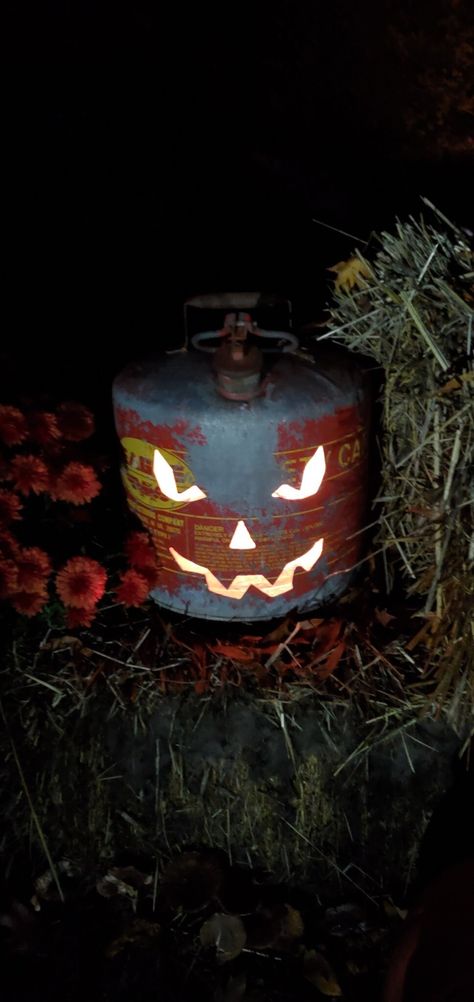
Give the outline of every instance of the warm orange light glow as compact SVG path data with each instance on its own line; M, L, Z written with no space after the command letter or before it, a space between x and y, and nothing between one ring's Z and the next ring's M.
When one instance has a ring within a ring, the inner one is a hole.
M262 593L272 598L291 590L293 586L294 573L298 567L302 567L305 571L311 570L321 555L323 548L323 539L321 538L304 554L287 563L272 585L264 575L237 575L228 587L222 584L209 568L200 565L180 555L177 551L170 547L170 552L178 565L183 571L202 575L205 579L210 592L230 598L241 599L251 586L258 588Z
M322 482L326 468L325 456L323 446L320 446L306 464L303 471L300 489L288 484L282 484L276 491L272 493L272 497L276 497L288 500L306 499L316 494Z
M179 502L190 502L199 500L207 496L200 488L194 485L178 493L174 472L172 468L158 449L154 449L153 471L160 490L165 496L171 500Z
M243 521L239 521L232 537L229 548L241 550L248 549L252 549L256 547L256 545Z

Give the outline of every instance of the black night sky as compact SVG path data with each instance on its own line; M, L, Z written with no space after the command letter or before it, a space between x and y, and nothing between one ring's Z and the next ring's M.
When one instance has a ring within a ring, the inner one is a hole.
M298 317L303 323L319 315L325 296L326 267L351 252L354 242L312 223L314 217L365 239L374 230L392 226L396 216L419 210L419 194L426 195L462 225L469 226L469 183L472 171L472 97L469 93L469 68L472 64L472 20L466 0L437 0L413 4L370 0L360 6L341 0L329 4L277 2L203 8L199 5L101 5L83 0L77 4L50 1L31 14L12 4L12 34L4 97L4 239L7 262L5 312L4 378L11 387L12 371L28 356L35 379L106 379L131 355L182 340L181 311L185 296L218 289L259 288L293 295Z

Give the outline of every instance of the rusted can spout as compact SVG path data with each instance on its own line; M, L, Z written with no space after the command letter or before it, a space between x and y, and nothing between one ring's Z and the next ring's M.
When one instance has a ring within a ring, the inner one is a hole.
M217 386L220 394L229 400L244 401L254 399L261 391L261 376L263 365L263 353L254 345L250 345L248 341L248 335L255 330L251 318L247 313L233 313L226 316L222 335L224 341L214 354L213 365L217 379Z

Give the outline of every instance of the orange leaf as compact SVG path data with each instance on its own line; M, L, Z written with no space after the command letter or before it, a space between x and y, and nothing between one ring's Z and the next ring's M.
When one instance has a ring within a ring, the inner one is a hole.
M367 279L373 278L372 272L366 261L356 256L354 256L345 261L341 261L326 270L336 273L335 286L336 290L348 293L355 287L359 289L367 288Z
M405 644L406 650L411 651L415 649L422 641L427 641L430 633L434 632L439 623L437 617L432 618L430 617L410 640Z
M253 662L256 658L256 654L252 651L235 645L227 644L218 644L208 645L209 650L213 653L220 655L229 659L243 663Z
M195 644L192 649L194 653L197 664L202 673L203 669L205 669L207 660L206 657L206 649L204 645L199 644Z
M394 615L389 613L386 609L381 610L376 607L375 610L375 617L378 623L385 627L389 626L392 621L396 619Z
M290 615L273 630L263 638L265 643L284 643L290 636L294 632L296 623L294 618Z
M336 976L326 957L318 951L311 949L304 952L303 963L304 977L317 988L320 993L325 996L338 997L342 997L342 990L339 984Z
M321 626L317 628L316 634L316 639L319 641L317 649L318 657L327 651L331 651L334 645L340 638L343 627L343 621L336 619L332 619L324 622Z
M317 659L321 661L321 665L315 668L320 679L325 679L331 675L337 666L345 650L346 646L345 642L341 641L331 650L325 659Z
M453 378L449 379L439 391L439 395L444 395L461 390L464 382L469 382L474 380L474 372L467 372L462 374L454 376Z
M324 619L314 618L300 622L300 628L303 630L316 630L324 623Z
M312 642L310 638L302 636L293 629L294 636L292 636L292 631L287 630L287 621L282 625L286 627L282 634L280 627L265 637L245 635L240 638L242 643L247 643L254 649L255 654L274 653L278 648L283 648L288 641L293 645L307 645ZM298 629L308 629L315 624L323 622L323 620L313 620L298 624ZM280 640L272 639L278 635L280 636Z

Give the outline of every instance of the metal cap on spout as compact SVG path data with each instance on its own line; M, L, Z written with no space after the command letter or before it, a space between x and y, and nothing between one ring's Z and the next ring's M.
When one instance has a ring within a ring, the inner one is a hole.
M231 400L244 401L254 399L260 392L263 363L263 353L254 345L250 345L247 340L248 334L253 331L253 324L250 315L243 313L227 314L222 334L226 339L215 352L213 364L217 379L217 387L221 395Z
M262 378L265 354L295 351L298 347L298 340L292 333L262 329L249 313L243 311L265 305L273 307L278 300L258 294L221 294L214 296L196 297L185 304L186 345L188 344L187 321L187 307L210 310L225 309L235 305L235 311L226 313L222 328L214 331L202 331L191 336L191 346L201 351L213 354L213 367L216 377L216 384L219 394L227 399L237 401L249 401L263 394L266 380ZM261 349L251 342L250 335L268 346ZM282 300L288 308L288 321L291 327L291 303L287 300ZM208 342L220 342L217 346Z

